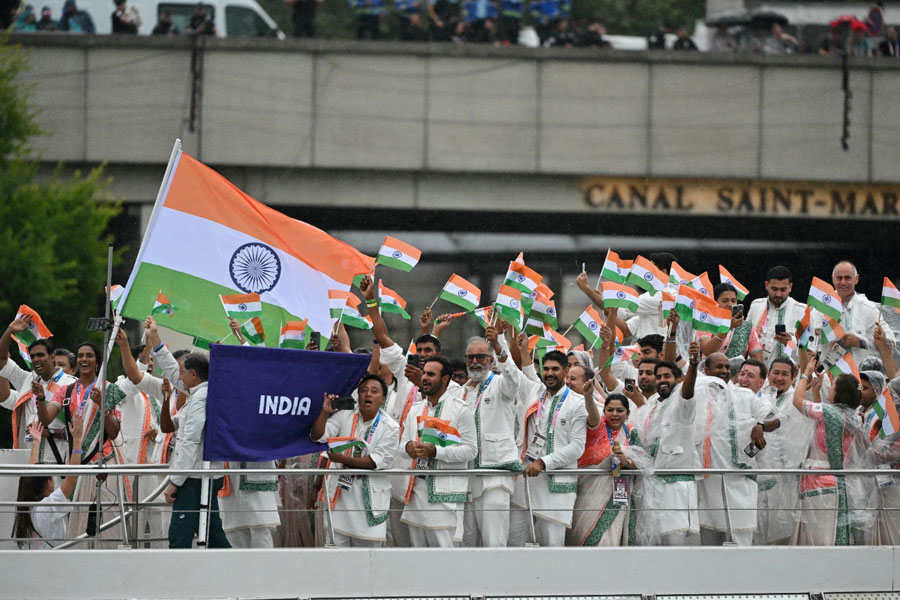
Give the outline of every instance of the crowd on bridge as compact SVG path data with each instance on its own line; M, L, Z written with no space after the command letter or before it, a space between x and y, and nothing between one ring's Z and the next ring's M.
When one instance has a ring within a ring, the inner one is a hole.
M785 265L769 269L763 296L744 306L749 291L720 265L720 284L713 286L707 274L693 276L666 252L626 261L609 251L596 288L583 272L575 281L592 305L561 335L551 289L520 258L513 262L494 308L432 317L430 308L421 317L422 332L406 349L392 337L382 313L381 288L368 276L360 281L372 346L352 350L340 316L328 341L306 336L305 349L371 354L368 371L356 386L353 402L327 394L309 435L312 440L328 444L328 452L261 463L232 463L229 467L282 467L285 473L211 478L214 492L209 540L211 547L336 546L390 547L521 546L533 540L543 546L706 545L736 544L863 545L900 543L900 480L891 472L900 466L900 392L894 330L900 295L887 278L880 304L857 292L858 270L849 260L834 265L828 281L814 278L806 304L794 298L802 288ZM31 448L32 463L168 464L173 470L201 467L210 360L197 348L169 351L151 314L143 324L145 343L132 346L123 330L116 336L124 374L114 382L97 381L101 350L89 341L63 350L41 335L46 330L40 315L22 308L0 338L0 403L11 412L15 448ZM95 477L31 477L22 477L15 535L23 548L47 548L89 532L114 516L119 496L130 502L139 496L135 478L109 476L100 487L103 507L100 523L68 500L94 501ZM163 496L171 508L157 505L142 511L139 527L155 546L190 547L198 530L202 478L172 474ZM883 474L704 474L664 471L714 469L883 469ZM483 329L451 358L440 338L448 327L460 327L475 316ZM326 468L330 476L287 476L292 467ZM442 469L501 470L506 473L440 475ZM164 477L140 476L144 493L165 482ZM248 330L230 319L234 337L246 346ZM574 326L586 342L576 347L566 336ZM10 355L14 339L30 371ZM372 471L372 475L341 475L344 467ZM114 527L100 534L106 544L119 533ZM601 473L565 474L567 469L601 469ZM391 469L411 469L422 474L392 474Z

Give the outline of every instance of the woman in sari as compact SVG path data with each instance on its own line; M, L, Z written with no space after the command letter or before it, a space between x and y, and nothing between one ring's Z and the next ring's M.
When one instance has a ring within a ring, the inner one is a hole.
M572 525L568 533L567 545L580 546L616 546L633 544L635 525L635 514L631 497L633 485L633 477L622 475L616 478L611 475L580 475ZM611 394L606 397L602 418L595 400L589 397L588 424L585 452L577 463L579 468L611 469L615 460L622 469L635 468L634 460L635 448L641 444L637 431L628 427L629 403L623 394Z
M729 359L738 357L763 359L763 349L756 332L748 321L744 321L744 312L733 314L730 331L726 334L715 334L704 332L696 332L696 339L699 343L703 356L708 356L715 352L723 352ZM718 306L732 311L733 307L737 304L737 293L734 287L726 283L720 283L714 287L713 294Z
M860 403L860 382L851 375L843 374L836 377L829 389L827 400L820 403L818 393L813 394L814 401L806 401L807 389L815 373L817 361L812 358L797 381L793 401L794 406L802 414L815 422L813 438L803 467L811 469L843 469L863 466L868 439L856 410ZM864 482L857 476L833 475L804 475L801 480L801 515L796 533L797 544L822 546L859 544L865 541L874 519L874 514L867 510L868 496Z

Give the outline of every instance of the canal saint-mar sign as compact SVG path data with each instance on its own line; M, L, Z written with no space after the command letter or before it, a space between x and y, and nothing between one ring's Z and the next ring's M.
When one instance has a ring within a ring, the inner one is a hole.
M689 179L587 177L583 180L581 192L586 205L594 210L611 213L666 213L690 216L747 216L801 218L900 219L900 186L871 184L847 184L843 183Z

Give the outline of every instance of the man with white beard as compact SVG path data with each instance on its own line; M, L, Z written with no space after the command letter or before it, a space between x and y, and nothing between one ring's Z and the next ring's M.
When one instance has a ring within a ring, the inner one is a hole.
M492 371L494 360L489 343L498 356L507 357L509 345L494 327L488 327L485 338L473 337L468 342L464 356L469 379L459 390L459 397L474 414L478 452L470 468L481 469L503 469L520 470L521 466L515 441L516 400L517 384L510 377ZM464 546L506 547L508 541L510 498L514 489L512 476L471 476L469 484L471 499L466 505L464 528Z

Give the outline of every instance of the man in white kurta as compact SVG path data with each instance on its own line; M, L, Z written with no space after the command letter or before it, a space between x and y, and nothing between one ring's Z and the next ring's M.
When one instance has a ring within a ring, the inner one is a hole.
M789 295L792 290L792 272L784 266L773 266L768 272L765 284L767 297L754 299L746 313L748 321L756 332L763 349L763 361L766 365L782 354L783 349L795 332L796 324L804 315L806 304L796 301ZM777 335L775 330L778 325L784 325L785 332ZM790 359L797 361L796 349Z
M278 479L276 474L249 474L247 475L228 475L228 484L219 494L219 502L223 528L233 548L273 548L273 532L280 524L277 502ZM275 461L226 463L228 468L275 468Z
M848 261L842 261L835 266L832 273L832 281L843 306L840 322L845 334L839 342L844 348L848 349L857 365L861 364L867 356L880 356L874 341L875 324L879 321L880 305L867 299L865 295L855 291L859 280L859 275L855 266ZM884 326L883 330L887 341L891 347L894 343L893 333L890 327Z
M344 410L333 412L326 422L323 435L315 440L324 443L333 438L348 438L362 442L340 453L329 452L331 469L354 468L371 468L379 472L393 467L398 445L399 425L381 408L387 386L378 376L366 375L359 386L359 402L354 410ZM390 500L390 479L385 473L362 476L343 476L339 474L327 476L325 495L331 503L335 546L380 547L385 541ZM348 459L364 459L356 466L347 463ZM328 414L331 403L323 404L323 413ZM313 435L318 432L319 427L314 427Z
M565 531L571 524L577 489L577 475L556 475L551 472L557 469L576 469L578 459L584 451L587 415L583 397L564 385L567 366L566 355L553 350L543 357L543 382L535 382L527 377L502 352L498 359L502 374L516 382L518 390L520 422L524 424L523 462L525 466L524 477L517 477L512 504L520 509L511 514L511 528L519 532L527 525L528 513L522 510L527 508L529 495L532 512L536 518L534 522L536 541L543 546L563 546L565 542ZM524 362L531 359L527 346L527 336L521 333L517 341ZM510 542L520 543L521 538L518 534ZM529 478L527 491L525 477Z
M467 499L468 477L464 475L452 475L442 476L435 473L442 469L465 469L477 454L476 430L473 412L459 399L457 390L448 392L451 374L449 362L440 356L424 360L421 389L427 401L414 404L409 411L401 438L400 449L405 455L405 460L398 460L395 465L422 470L424 474L408 477L401 521L409 526L410 539L413 547L453 547L462 507ZM445 421L448 428L457 432L447 439L457 441L443 446L421 441L418 434L419 419L428 416Z

